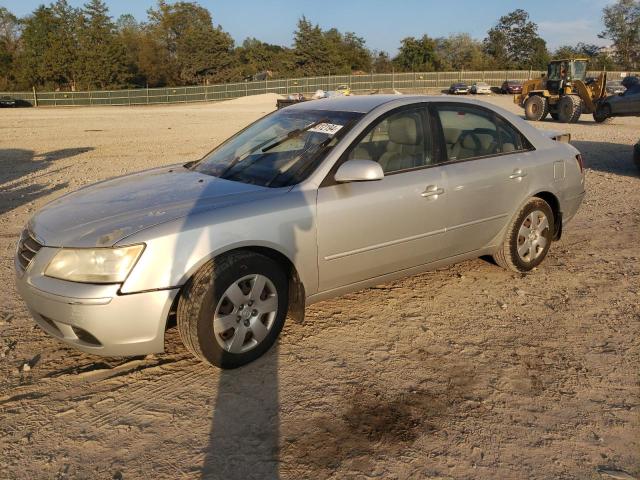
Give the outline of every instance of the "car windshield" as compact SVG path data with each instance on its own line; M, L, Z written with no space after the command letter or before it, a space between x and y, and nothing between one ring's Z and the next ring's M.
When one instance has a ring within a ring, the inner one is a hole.
M226 141L199 161L188 167L201 173L235 181L269 187L283 187L297 184L309 175L339 140L363 114L351 112L312 110L294 110L282 109L259 120Z

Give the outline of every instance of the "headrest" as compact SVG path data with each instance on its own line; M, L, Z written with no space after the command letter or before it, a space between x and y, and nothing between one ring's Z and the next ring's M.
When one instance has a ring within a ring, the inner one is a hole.
M473 135L469 134L470 135L465 135L462 141L461 145L464 149L471 150L475 150L479 147L478 146L475 139Z
M416 145L419 143L418 138L418 126L415 118L405 116L399 118L391 119L389 122L388 133L390 142L406 145Z
M445 142L449 144L454 144L458 141L461 131L460 129L452 128L448 127L450 128L443 128L444 138L445 136Z
M473 133L465 136L462 142L462 147L466 149L472 150L476 150L479 148L483 151L488 151L491 147L494 142L494 136L490 134ZM479 145L475 144L478 140Z

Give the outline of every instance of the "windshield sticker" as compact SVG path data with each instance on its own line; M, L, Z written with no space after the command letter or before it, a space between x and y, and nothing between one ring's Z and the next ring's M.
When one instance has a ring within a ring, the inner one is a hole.
M321 123L308 130L311 132L322 133L329 135L334 135L344 126L340 125L327 123Z

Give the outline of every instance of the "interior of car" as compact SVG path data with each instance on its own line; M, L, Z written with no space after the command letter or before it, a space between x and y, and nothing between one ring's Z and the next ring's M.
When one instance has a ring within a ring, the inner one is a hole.
M385 173L414 168L430 164L430 155L425 147L423 120L421 113L413 111L414 112L402 112L391 116L385 119L369 132L350 154L348 159L372 160L380 163Z

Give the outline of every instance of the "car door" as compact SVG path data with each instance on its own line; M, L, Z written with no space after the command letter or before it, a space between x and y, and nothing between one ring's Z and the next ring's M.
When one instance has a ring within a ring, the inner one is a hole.
M434 162L433 144L425 105L395 110L379 118L351 145L318 190L317 203L317 222L319 285L320 291L326 291L426 263L440 256L445 221L441 206L446 187L442 171ZM350 159L378 161L386 174L382 180L338 184L332 178L341 163Z
M632 88L627 90L621 99L622 101L620 107L623 113L627 115L640 115L640 87L636 88Z
M446 197L446 255L451 256L469 252L485 247L501 230L508 221L513 210L528 193L529 179L526 166L530 161L529 156L534 154L525 138L509 123L488 109L466 104L434 104L434 121L439 122L445 158L442 167L448 186Z

